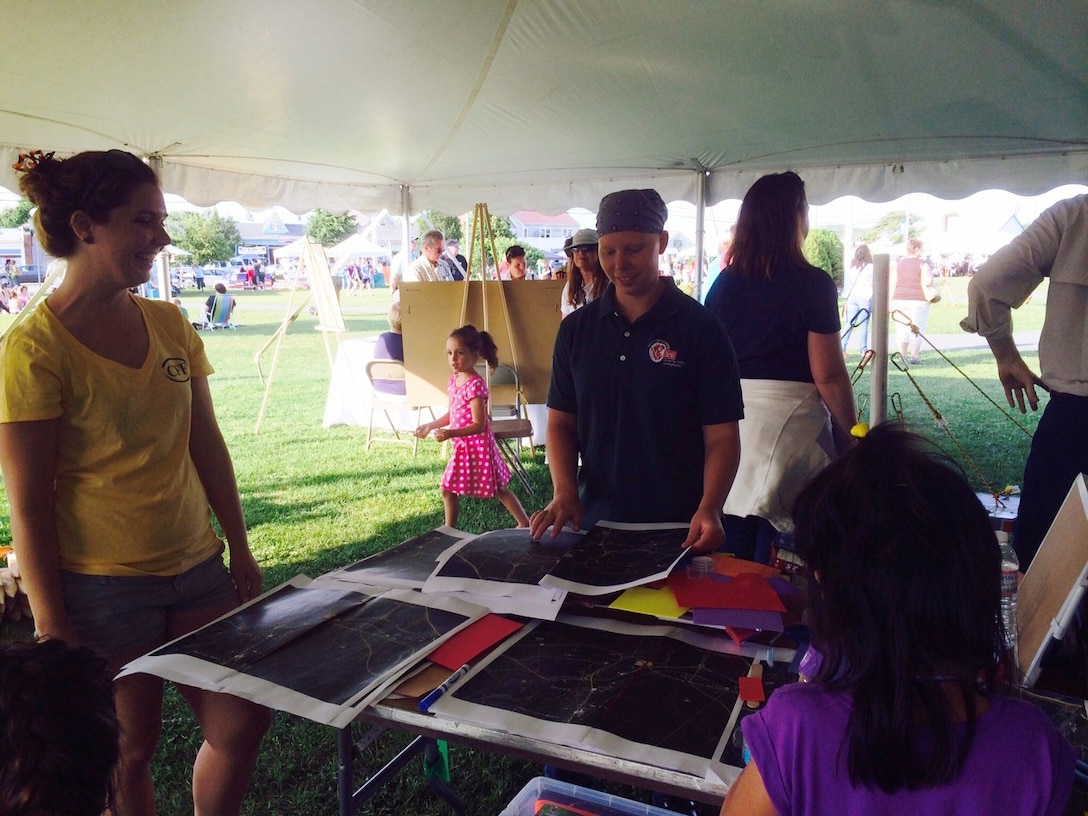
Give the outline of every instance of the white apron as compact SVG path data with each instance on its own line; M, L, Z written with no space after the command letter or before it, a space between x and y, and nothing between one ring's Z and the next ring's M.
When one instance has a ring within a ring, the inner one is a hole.
M738 472L723 509L726 514L743 517L753 515L767 519L779 532L791 532L793 528L791 516L792 503L807 481L829 462L834 452L829 414L813 384L791 381L741 379L745 417L739 424L741 455Z

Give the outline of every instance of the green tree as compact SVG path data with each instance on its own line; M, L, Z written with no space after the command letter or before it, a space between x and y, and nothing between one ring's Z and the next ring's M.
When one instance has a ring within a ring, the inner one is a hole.
M188 212L171 215L167 226L173 244L191 253L191 263L202 265L215 261L228 261L236 252L236 248L242 239L234 221L213 211L206 212Z
M313 241L327 247L333 246L358 232L358 223L353 213L347 213L337 216L319 208L313 211L307 219L306 234Z
M832 230L820 229L811 229L803 245L803 252L807 260L812 264L826 271L835 281L838 286L842 287L844 270L843 261L843 245L840 239Z
M460 219L455 216L450 216L435 210L426 210L418 217L414 223L420 235L432 229L436 229L442 232L445 239L456 239L460 241L464 240L462 225Z
M34 206L28 199L21 199L15 206L0 212L0 227L5 228L17 228L22 226L30 220L30 214Z
M925 228L924 221L917 216L910 217L908 230L908 213L904 211L893 211L883 215L872 228L860 234L859 241L870 244L884 242L894 244L904 243L910 237L918 238Z
M512 223L508 217L496 216L491 216L491 229L497 239L501 237L515 238L513 230Z

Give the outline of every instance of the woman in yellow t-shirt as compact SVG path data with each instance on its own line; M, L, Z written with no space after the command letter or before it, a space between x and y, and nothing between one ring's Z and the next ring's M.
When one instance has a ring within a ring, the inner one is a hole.
M170 240L163 226L168 213L153 170L129 152L85 152L62 161L38 152L19 157L20 189L36 206L36 232L47 252L68 262L63 284L0 344L0 463L11 508L13 542L32 608L38 637L89 646L107 658L112 673L137 656L199 627L261 593L262 575L249 546L231 459L216 422L207 377L212 371L199 337L173 303L143 299L128 290L147 282L155 257ZM206 738L193 766L194 811L238 814L270 718L269 710L239 698L179 685ZM150 766L161 729L162 680L144 673L115 680L115 698L122 734L116 793L116 812L154 812L154 796ZM222 559L223 545L210 524L214 511L229 548L229 572Z

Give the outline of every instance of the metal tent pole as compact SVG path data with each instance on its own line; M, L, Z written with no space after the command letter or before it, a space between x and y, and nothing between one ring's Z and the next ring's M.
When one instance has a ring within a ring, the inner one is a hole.
M870 320L870 346L874 355L870 371L869 424L874 426L887 420L888 349L890 258L889 254L875 254L873 262L873 296Z

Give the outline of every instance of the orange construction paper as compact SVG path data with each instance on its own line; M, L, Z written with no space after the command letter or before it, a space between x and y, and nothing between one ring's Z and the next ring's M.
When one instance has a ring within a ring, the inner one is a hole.
M405 679L394 689L395 693L407 697L422 697L434 690L449 677L450 672L446 667L431 663L427 663L423 669Z
M781 571L773 567L755 562L742 559L726 554L716 554L712 555L714 563L713 570L717 574L733 577L743 574L748 573L769 577L780 575Z

